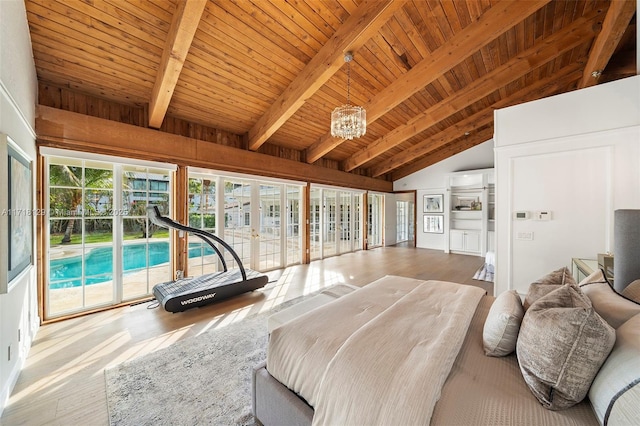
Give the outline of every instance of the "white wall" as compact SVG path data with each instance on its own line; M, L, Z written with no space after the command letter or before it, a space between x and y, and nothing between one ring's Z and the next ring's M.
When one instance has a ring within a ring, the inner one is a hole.
M385 194L384 203L384 246L391 246L397 244L397 205L396 203L397 199L396 194Z
M37 98L37 82L28 29L24 2L20 0L1 0L0 5L0 132L9 135L35 163L36 155L34 124L35 120L35 106ZM36 266L29 268L27 273L16 278L18 281L9 294L0 294L0 415L6 403L23 365L39 324L36 289ZM1 177L2 186L6 184L6 177ZM11 359L9 359L9 348L11 348ZM31 195L35 198L35 189Z
M529 283L558 267L569 266L573 257L597 258L597 254L613 250L613 211L622 208L640 208L640 76L628 78L496 111L495 116L496 166L496 204L497 245L495 295L511 288L526 294ZM552 212L552 221L512 220L513 212L522 210L532 212L546 210ZM533 240L522 239L523 234L533 233Z
M444 160L394 182L394 191L416 190L416 220L417 224L416 231L416 247L444 250L446 234L423 233L423 203L424 195L435 194L446 194L446 178L449 173L460 171L492 168L494 164L493 139L483 143Z

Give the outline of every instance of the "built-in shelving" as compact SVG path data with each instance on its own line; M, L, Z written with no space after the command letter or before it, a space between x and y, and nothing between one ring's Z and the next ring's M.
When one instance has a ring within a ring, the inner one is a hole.
M485 256L489 246L493 250L493 234L495 230L495 185L493 177L493 169L485 169L453 173L448 176L448 187L446 227L447 238L445 244L445 251L472 255Z

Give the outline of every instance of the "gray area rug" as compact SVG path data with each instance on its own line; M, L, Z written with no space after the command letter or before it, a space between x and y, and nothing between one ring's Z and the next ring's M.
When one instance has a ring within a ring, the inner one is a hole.
M308 295L284 303L275 307L270 311L252 316L222 328L208 331L196 336L177 342L169 347L105 370L106 389L110 424L114 426L137 425L251 425L255 423L251 411L251 377L252 369L266 359L267 331L267 316L313 295Z

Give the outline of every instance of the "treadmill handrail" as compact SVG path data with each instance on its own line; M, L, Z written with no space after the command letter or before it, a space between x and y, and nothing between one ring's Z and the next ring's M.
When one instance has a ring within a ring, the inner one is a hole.
M147 209L148 216L152 222L161 227L171 228L191 233L197 236L210 245L219 257L221 260L225 271L227 271L226 263L222 255L210 239L214 240L223 246L233 257L237 264L242 276L242 279L246 281L247 277L245 269L237 253L222 239L206 231L200 229L187 226L174 221L172 219L162 216L158 207L159 206L148 206Z

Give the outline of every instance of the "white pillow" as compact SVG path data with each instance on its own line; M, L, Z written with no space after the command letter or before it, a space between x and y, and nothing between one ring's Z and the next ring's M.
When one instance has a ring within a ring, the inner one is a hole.
M616 342L611 353L599 371L594 380L589 391L589 397L592 406L601 424L620 425L637 425L640 418L640 315L636 315L620 326L616 331Z
M617 328L624 323L630 318L640 313L640 304L626 298L617 293L611 286L607 280L602 270L597 270L580 282L579 286L582 291L590 300L596 312L606 320L612 327Z
M483 344L486 356L505 356L510 354L515 350L521 322L524 315L524 311L520 297L515 290L502 292L496 299L491 307L485 322L483 332Z

